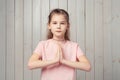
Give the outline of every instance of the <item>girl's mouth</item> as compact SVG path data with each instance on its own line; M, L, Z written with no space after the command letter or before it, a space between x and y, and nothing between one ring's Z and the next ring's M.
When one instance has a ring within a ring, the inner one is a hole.
M63 32L61 31L55 31L58 32Z

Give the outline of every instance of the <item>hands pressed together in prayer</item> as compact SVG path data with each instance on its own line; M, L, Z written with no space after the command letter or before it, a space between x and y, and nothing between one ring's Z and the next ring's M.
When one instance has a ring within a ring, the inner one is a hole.
M53 65L50 65L46 67L48 68L52 68L60 65L61 63L62 65L65 60L64 56L61 45L60 44L56 42L57 46L57 51L53 60L54 64L53 62Z
M64 57L61 45L58 43L57 44L58 46L57 51L55 57L55 61L60 64L62 64L64 61L65 60Z

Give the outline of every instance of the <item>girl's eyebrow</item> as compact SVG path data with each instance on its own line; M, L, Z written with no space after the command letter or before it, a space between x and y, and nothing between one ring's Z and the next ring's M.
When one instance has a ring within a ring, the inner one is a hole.
M63 22L67 22L65 21L60 21Z
M68 22L66 21L59 21L62 22ZM56 21L50 21L53 22L58 22Z

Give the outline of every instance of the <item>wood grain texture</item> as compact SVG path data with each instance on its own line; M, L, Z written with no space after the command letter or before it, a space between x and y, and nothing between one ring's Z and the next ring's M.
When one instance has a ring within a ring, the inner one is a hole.
M94 19L95 17L95 34L94 32L95 36L95 43L94 41L95 45L95 64L94 62L95 66L95 80L103 80L103 75L104 77L103 70L103 60L104 62L103 53L104 55L103 51L104 53L103 49L104 51L103 38L103 0L95 0L95 14Z
M120 75L120 68L119 70L120 64L120 7L119 9L120 5L119 6L120 1L118 0L112 0L112 18L111 33L112 37L111 38L111 46L112 52L111 50L112 54L112 58L113 66L112 64L113 73L112 71L113 75L113 78L111 79L115 80L119 80L120 78L119 73Z
M0 0L0 55L1 53L0 60L0 80L40 80L41 70L39 69L33 70L28 70L27 65L29 58L32 54L39 41L47 39L46 38L47 32L47 28L48 16L51 10L55 8L59 8L64 9L69 12L70 18L70 32L71 40L77 42L83 51L90 61L91 63L92 69L90 72L86 72L81 70L77 70L77 80L119 80L120 78L119 73L120 75L120 68L119 70L120 64L120 31L120 4L119 6L120 0Z
M7 6L6 4L7 8L6 6L7 9L6 12L7 10L6 14L7 18L6 22L7 20L6 27L6 32L7 30L6 35L7 39L6 40L6 46L7 44L6 48L7 52L6 50L6 80L15 80L14 76L15 78L15 29L14 22L15 24L14 19L14 7L15 9L14 4L14 0L7 0L6 2Z
M104 6L103 11L103 25L104 29L103 27L104 31L103 34L104 32L104 39L103 37L104 41L104 80L114 80L112 74L112 70L113 72L112 67L112 54L111 50L112 48L111 41L112 43L111 38L112 38L111 33L112 16L110 15L112 15L111 11L112 13L111 5L112 7L111 3L112 4L110 0L106 0L102 3L104 3L103 8Z
M1 36L0 41L0 55L1 53L0 58L0 80L5 80L6 78L6 1L4 0L0 0L0 38Z
M23 44L24 33L23 35L24 29L23 28L24 26L23 25L24 21L23 18L24 20L23 15L23 10L24 12L23 7L23 0L15 0L15 5L16 3L15 8L15 35L14 33L15 37L15 80L23 80L24 73L23 75L24 71L23 67L24 65L24 61L23 63L24 57L23 59L24 54L22 53L24 53L23 49L24 51L23 46L24 42Z

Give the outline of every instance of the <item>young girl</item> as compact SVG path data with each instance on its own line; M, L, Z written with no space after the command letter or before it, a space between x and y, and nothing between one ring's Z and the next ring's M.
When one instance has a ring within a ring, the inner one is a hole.
M86 71L90 71L91 67L89 62L85 55L82 51L77 43L70 41L69 36L69 30L70 26L69 21L69 15L65 10L61 9L56 9L52 10L48 18L49 18L48 23L48 30L49 30L47 38L49 39L42 41L40 41L38 45L34 51L32 56L30 58L28 64L29 69L33 69L42 68L41 75L41 80L76 80L75 68L76 69L78 69Z

